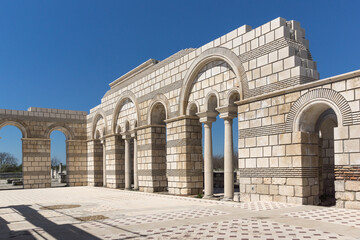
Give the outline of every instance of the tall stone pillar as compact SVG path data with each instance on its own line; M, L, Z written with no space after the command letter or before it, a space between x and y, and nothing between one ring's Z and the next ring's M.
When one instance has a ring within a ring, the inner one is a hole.
M23 138L22 141L23 163L23 181L25 189L32 188L47 188L51 187L50 169L51 169L50 147L51 139L27 138Z
M87 156L86 152L87 148L87 143L83 140L66 140L66 150L67 148L66 155L66 174L67 182L68 186L87 186Z
M229 106L227 107L217 108L216 110L220 112L220 118L224 118L224 135L225 133L224 140L224 196L223 200L232 201L234 196L234 180L233 157L233 139L232 128L233 120L237 115L236 106Z
M106 138L106 179L107 187L112 188L124 188L124 142L120 135L113 134L105 136Z
M197 116L184 116L166 120L167 133L167 153L166 158L167 164L168 188L169 194L186 195L194 195L202 193L203 189L203 173L202 144L202 127Z
M133 132L131 135L131 137L133 137L134 152L133 155L133 164L134 186L134 190L138 190L139 189L138 176L138 169L137 152L137 137L136 132Z
M129 135L124 135L123 138L125 141L125 189L130 189L131 187L131 174L130 157L130 141L131 139Z
M216 121L217 112L204 112L197 115L200 117L200 122L204 123L204 181L204 198L209 198L213 197L213 163L212 142L212 122Z
M103 186L106 187L107 183L106 167L106 142L105 137L102 141L103 145L102 148L103 146L103 156L102 160L104 161L102 161L103 167Z

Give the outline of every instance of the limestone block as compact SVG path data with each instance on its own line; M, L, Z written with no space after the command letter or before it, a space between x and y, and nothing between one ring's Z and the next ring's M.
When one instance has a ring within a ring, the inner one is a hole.
M262 184L263 183L263 179L261 178L251 178L251 183L254 184Z
M295 186L295 196L302 197L306 197L310 196L311 187L309 186Z
M277 185L270 185L269 191L271 195L278 195L279 193L279 186Z
M360 201L346 201L345 204L345 208L352 209L359 209L360 211Z
M335 154L334 158L335 164L336 165L348 165L349 163L349 154Z
M360 200L360 192L356 192L355 196L356 200Z
M273 146L272 149L272 155L275 156L285 156L285 147L284 145L281 145L277 146Z
M251 201L250 196L250 194L246 193L240 193L240 201L245 202L250 202Z
M283 196L294 196L294 187L292 186L286 186L286 185L284 186L280 185L279 188L279 194Z
M346 126L344 127L340 127L334 128L334 139L337 140L348 139L349 137L348 130L350 129Z
M335 194L335 198L338 199L342 200L349 201L355 200L355 193L353 192L336 192Z
M350 138L360 138L360 125L352 125L354 126L349 126Z
M291 138L292 134L290 133L287 133L283 134L279 134L279 144L290 144L291 142Z
M345 181L341 180L337 180L333 183L335 184L335 191L337 192L341 192L345 191Z
M306 185L308 184L304 184L303 178L287 178L286 184L289 185L295 185L297 186ZM304 182L307 183L307 182L308 181ZM305 178L304 180L306 180Z
M350 153L350 165L360 165L360 153Z
M345 181L345 190L348 191L360 191L360 181Z
M272 178L272 184L276 184L283 185L286 183L286 178Z
M273 201L276 202L287 202L287 197L285 196L281 196L277 195L273 197Z
M271 178L263 178L263 183L266 184L271 184L272 181Z
M293 204L297 204L301 205L303 204L307 204L307 198L299 197L287 197L287 203Z
M340 200L336 200L336 208L344 208L345 204L344 201Z
M260 195L258 194L250 194L251 201L253 202L260 201Z
M344 152L360 152L360 139L353 139L351 140L344 140Z
M257 193L262 194L269 194L269 185L267 185L259 184L261 185L257 185Z
M246 193L256 193L256 185L246 185Z

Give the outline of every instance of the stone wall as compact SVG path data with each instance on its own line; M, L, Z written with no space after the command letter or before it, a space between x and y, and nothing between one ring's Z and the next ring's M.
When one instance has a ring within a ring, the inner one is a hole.
M51 144L50 135L52 131L57 130L63 132L66 138L66 153L67 175L67 182L69 186L82 186L87 185L87 166L86 127L86 112L65 110L56 109L38 108L31 107L26 111L0 109L0 128L8 125L12 125L18 128L22 133L22 158L23 168L24 188L42 188L51 186L51 180L50 176L51 168Z

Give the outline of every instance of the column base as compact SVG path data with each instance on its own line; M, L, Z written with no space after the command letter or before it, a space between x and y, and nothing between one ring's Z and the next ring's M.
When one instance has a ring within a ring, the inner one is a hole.
M211 200L215 199L219 199L213 195L205 195L204 194L203 199L213 199Z
M225 197L220 200L222 201L233 201L233 196L232 198L228 197Z

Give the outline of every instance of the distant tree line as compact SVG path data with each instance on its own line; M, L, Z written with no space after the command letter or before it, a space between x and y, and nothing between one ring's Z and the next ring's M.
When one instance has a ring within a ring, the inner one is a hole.
M20 164L18 164L18 159L11 154L9 153L4 152L0 152L0 172L22 172L22 163Z
M216 170L224 170L224 156L222 155L214 155L213 158L213 169ZM239 152L235 151L233 153L233 165L234 171L237 170L238 166L238 153Z

